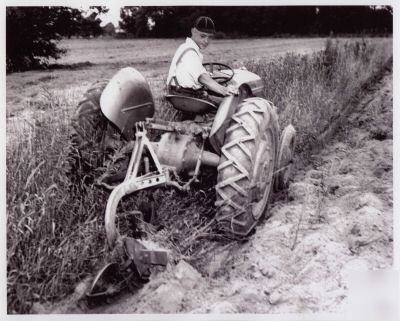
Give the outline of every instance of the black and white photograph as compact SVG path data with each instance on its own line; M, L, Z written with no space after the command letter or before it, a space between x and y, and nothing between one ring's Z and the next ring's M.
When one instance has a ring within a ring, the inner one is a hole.
M400 294L397 238L398 218L394 217L393 134L396 122L393 116L393 65L396 6L392 3L266 2L243 3L213 2L154 3L121 1L81 4L84 2L8 2L2 7L5 45L3 59L4 127L3 240L4 295L2 304L6 320L87 318L97 316L99 320L386 320L400 320Z

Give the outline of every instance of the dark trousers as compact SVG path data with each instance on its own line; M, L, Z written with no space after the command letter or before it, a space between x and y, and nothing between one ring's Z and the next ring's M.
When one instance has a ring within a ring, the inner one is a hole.
M200 89L196 90L188 88L181 87L175 86L169 86L168 89L168 93L170 94L187 96L206 100L214 104L219 105L223 98L223 96L219 96L218 94L214 93L211 94L204 89Z

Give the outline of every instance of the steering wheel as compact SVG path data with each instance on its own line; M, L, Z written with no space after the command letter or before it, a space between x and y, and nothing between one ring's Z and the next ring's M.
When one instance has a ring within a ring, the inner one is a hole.
M234 76L234 72L232 68L224 64L220 63L212 62L208 62L210 63L202 63L205 68L210 74L211 78L220 84L224 84L231 80Z

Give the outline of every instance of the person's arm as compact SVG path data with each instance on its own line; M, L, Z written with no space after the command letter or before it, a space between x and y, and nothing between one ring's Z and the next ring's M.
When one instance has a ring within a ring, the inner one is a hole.
M236 95L239 92L232 86L230 86L226 87L221 85L217 82L211 78L211 77L208 73L204 73L199 76L198 81L204 86L208 89L219 94L223 96L226 96L232 94Z
M204 86L209 90L218 94L225 96L232 94L238 94L238 90L234 86L230 86L226 87L221 85L217 82L213 80L207 71L202 64L197 53L193 50L189 50L182 56L181 61L181 66L185 71L185 72L189 73L194 80Z

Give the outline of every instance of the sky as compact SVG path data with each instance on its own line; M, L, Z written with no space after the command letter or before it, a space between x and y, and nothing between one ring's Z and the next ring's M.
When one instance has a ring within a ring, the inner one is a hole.
M99 16L102 21L101 25L102 27L111 22L113 23L116 28L117 28L120 17L120 9L122 6L116 1L107 4L107 8L109 8L109 11L105 14L103 14ZM77 8L84 10L89 10L89 6L80 6Z
M123 2L125 0L121 0L117 1L111 1L107 2L107 8L109 8L109 11L105 14L100 15L100 17L102 21L101 25L102 27L111 22L113 23L115 27L118 27L118 23L120 19L120 8L127 4ZM89 6L86 6L83 5L79 6L74 6L80 9L87 10L89 10ZM232 6L235 3L231 3Z

